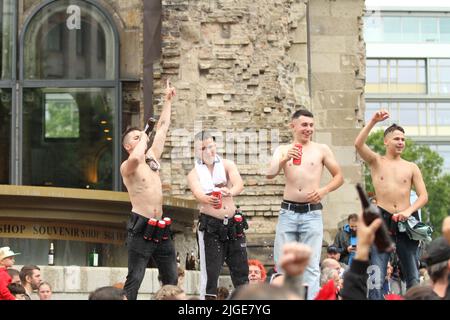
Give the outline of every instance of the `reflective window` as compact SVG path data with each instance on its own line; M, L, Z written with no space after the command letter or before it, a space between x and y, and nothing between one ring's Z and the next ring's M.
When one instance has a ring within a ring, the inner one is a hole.
M426 93L426 74L425 59L367 59L367 79L366 92L371 93Z
M382 16L378 11L375 15L370 15L365 17L364 36L366 42L404 43L450 43L450 17L443 16L439 17L413 16Z
M0 89L0 184L9 184L11 153L10 154L11 144L11 110L12 100L11 89Z
M1 80L10 79L12 76L12 56L13 40L15 36L13 32L13 28L15 16L14 11L14 0L0 0L0 51L1 55L0 64L0 76Z
M430 72L430 93L435 94L443 94L447 95L450 94L450 59L429 59L430 68L429 66Z
M390 114L390 118L383 122L376 125L379 127L387 127L394 123L407 127L409 135L416 136L433 136L437 134L446 136L450 135L450 103L413 102L368 102L366 105L366 110L365 117L366 123L370 120L374 112L375 112L382 108L387 110Z
M94 5L81 1L61 0L45 7L34 17L27 30L24 40L25 79L114 79L114 72L115 68L114 61L114 34L109 22L106 18Z
M38 89L24 89L23 108L23 184L27 185L82 188L103 189L112 190L113 139L115 106L114 89L82 89L40 88ZM52 111L56 115L48 116Z

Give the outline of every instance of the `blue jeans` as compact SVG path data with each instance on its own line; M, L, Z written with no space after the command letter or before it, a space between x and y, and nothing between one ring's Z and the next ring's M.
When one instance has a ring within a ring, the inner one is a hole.
M419 283L419 278L417 254L419 241L411 240L405 233L399 233L393 237L396 244L396 252L398 256L401 270L405 280L407 288L408 289ZM368 296L370 300L383 300L383 283L386 276L388 262L390 257L390 253L380 253L373 245L371 252L371 265L368 270L369 275L368 284L369 293Z
M322 210L316 210L301 214L285 209L281 209L279 215L274 246L274 260L279 271L281 271L279 267L278 262L282 254L282 248L284 244L291 242L299 242L310 246L312 250L312 255L308 266L305 271L303 278L304 282L308 284L308 300L313 300L320 288L320 269L319 265L320 261L323 236Z

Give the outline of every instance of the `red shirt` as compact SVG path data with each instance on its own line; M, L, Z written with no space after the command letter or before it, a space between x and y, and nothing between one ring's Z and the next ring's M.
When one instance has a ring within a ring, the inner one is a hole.
M3 267L0 267L0 300L16 300L7 287L11 282L11 278L7 272L7 269Z

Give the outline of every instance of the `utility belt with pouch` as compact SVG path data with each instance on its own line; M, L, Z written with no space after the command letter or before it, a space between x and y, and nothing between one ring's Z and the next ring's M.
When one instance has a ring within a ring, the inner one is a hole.
M237 240L245 237L245 232L248 228L247 222L245 218L242 214L236 215L231 218L220 219L201 213L199 217L198 230L212 234L216 236L219 240L223 242L229 240Z
M132 214L128 222L127 231L135 235L142 234L143 238L148 241L152 241L156 243L170 239L173 239L173 234L171 230L172 219L168 217L163 218L162 220L158 220L154 218L147 218L143 216L132 212Z

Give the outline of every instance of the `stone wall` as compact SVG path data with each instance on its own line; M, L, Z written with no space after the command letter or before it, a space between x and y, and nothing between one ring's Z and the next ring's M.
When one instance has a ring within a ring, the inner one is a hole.
M345 219L348 214L357 211L359 207L354 185L361 177L360 166L356 159L353 141L358 131L357 125L361 120L361 113L364 78L363 68L364 52L362 29L363 0L314 0L309 2L310 27L308 44L307 1L282 0L254 1L247 0L197 1L165 0L163 4L163 55L160 63L155 64L155 97L161 97L164 80L169 76L178 90L178 97L174 105L171 135L166 146L163 181L166 192L177 197L191 197L185 178L192 166L192 135L202 129L213 129L219 133L219 151L236 161L245 183L245 190L236 200L250 218L249 243L250 256L259 258L270 264L275 227L284 184L283 176L268 181L263 175L274 146L291 141L287 122L293 111L303 105L315 112L317 129L315 140L330 145L342 167L345 177L345 185L324 200L324 241L332 241L338 221ZM331 178L325 175L324 182Z

